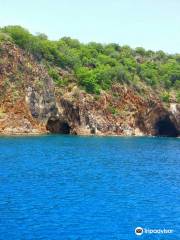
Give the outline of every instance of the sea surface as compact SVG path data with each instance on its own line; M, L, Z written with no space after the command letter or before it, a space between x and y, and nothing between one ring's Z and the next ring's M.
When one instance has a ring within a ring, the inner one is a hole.
M180 139L172 138L132 137L85 137L62 135L47 135L31 137L0 137L0 240L47 240L114 240L130 240L143 239L176 240L180 239ZM171 229L174 233L164 234L151 234L144 233L140 236L136 236L135 231L136 226L146 229Z

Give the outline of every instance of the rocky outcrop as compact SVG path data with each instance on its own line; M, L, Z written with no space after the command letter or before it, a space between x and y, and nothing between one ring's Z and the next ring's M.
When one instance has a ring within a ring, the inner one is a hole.
M49 76L47 72L43 66L35 61L31 55L29 55L14 45L10 43L5 44L1 45L0 50L1 59L0 66L0 134L38 134L46 132L46 123L51 116L58 117L58 111L56 105L53 80Z
M74 93L77 89L76 88L59 99L58 105L62 115L69 127L69 132L75 134L87 135L91 134L104 135L136 135L140 136L144 135L165 136L170 136L177 137L179 134L179 122L176 120L179 119L178 110L176 112L176 116L171 110L167 110L160 102L155 99L154 101L146 102L132 91L122 87L116 87L117 92L116 98L113 100L112 94L102 93L97 100L90 95L80 92L78 97L74 98ZM113 114L112 111L112 105L113 107Z
M158 104L153 107L149 109L146 110L146 112L141 112L137 114L137 121L136 123L143 132L149 135L158 136L168 136L175 137L179 136L180 132L179 118L175 116L171 109L167 110L163 105L159 104Z
M44 79L43 80L43 85L40 89L35 86L32 86L29 84L26 89L26 102L28 105L32 116L37 119L41 122L45 122L51 117L58 117L58 110L56 106L56 102L54 92L54 86L52 80L46 75Z
M129 86L115 84L110 91L103 92L98 96L91 95L80 89L74 83L67 87L61 88L61 93L54 86L53 80L49 76L44 66L36 61L33 57L11 43L2 44L0 48L1 61L0 64L0 134L38 134L50 132L55 133L87 135L121 135L125 136L140 135L171 136L175 137L180 135L180 105L174 103L167 107L163 105L161 101L152 94L147 91L147 97L140 96L136 90Z
M171 103L169 109L170 112L172 113L176 120L177 124L177 126L180 132L180 104L176 103Z

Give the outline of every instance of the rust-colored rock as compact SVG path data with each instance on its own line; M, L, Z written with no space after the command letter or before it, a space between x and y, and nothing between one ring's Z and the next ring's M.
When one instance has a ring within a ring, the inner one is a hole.
M151 90L146 90L146 98L140 96L134 88L126 85L115 84L110 91L103 92L98 96L91 95L78 88L75 83L61 89L54 87L53 81L49 76L45 68L32 57L11 43L6 43L0 46L1 49L0 53L1 57L0 68L0 134L38 134L50 132L55 133L86 135L120 135L124 136L130 135L179 136L180 130L180 108L178 104L172 103L168 106L164 106L160 99L159 100ZM58 73L62 76L69 74L71 77L71 73L63 70Z

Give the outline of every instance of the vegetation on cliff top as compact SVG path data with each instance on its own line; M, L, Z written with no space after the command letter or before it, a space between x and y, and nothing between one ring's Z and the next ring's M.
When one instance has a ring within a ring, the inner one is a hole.
M45 34L32 35L29 31L19 26L8 26L0 29L0 42L5 41L10 41L16 44L21 48L30 53L39 61L43 63L48 69L50 75L58 85L64 85L69 81L60 76L58 70L60 68L65 70L73 74L74 78L80 86L84 88L88 92L97 94L102 90L109 90L113 84L117 82L123 84L135 86L142 84L150 86L154 89L159 89L159 92L161 92L163 101L169 102L170 92L175 93L177 102L180 100L180 54L167 54L162 51L156 51L156 52L149 50L147 51L141 47L133 49L128 46L120 46L114 43L105 45L93 42L86 44L81 43L77 40L69 37L64 37L56 41L49 40Z

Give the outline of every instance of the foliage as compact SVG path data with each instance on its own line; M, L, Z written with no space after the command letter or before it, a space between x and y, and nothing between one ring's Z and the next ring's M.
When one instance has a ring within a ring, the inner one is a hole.
M114 115L118 115L119 113L118 109L116 107L109 105L111 106L108 106L107 110L112 114Z
M0 42L2 40L12 41L26 51L34 55L37 60L47 63L48 66L53 66L49 70L49 74L59 86L67 80L61 78L55 69L58 67L63 68L76 76L78 82L87 92L97 94L102 90L108 90L114 82L118 82L122 84L130 84L135 85L141 82L154 88L161 89L166 92L170 92L172 90L178 92L180 88L180 54L169 55L161 51L154 52L150 50L146 51L144 48L140 47L133 49L128 46L120 46L114 43L105 45L93 42L86 44L81 44L78 40L68 37L64 37L56 41L48 40L48 37L42 33L37 33L36 35L32 35L29 31L19 26L8 26L0 29ZM164 101L168 101L168 96L166 93L163 97Z
M161 96L163 101L167 103L169 103L170 99L170 94L166 92L164 92L164 94L163 92Z
M179 90L176 94L176 99L179 104L180 102L180 92Z
M87 92L92 93L96 93L97 95L100 91L100 87L98 83L95 75L92 69L90 72L86 67L82 67L78 69L76 73L77 77L79 81L79 84L85 88Z
M61 78L57 70L56 69L51 67L51 69L50 67L48 72L50 77L52 77L57 86L61 86L64 85L65 82L64 79Z
M6 114L5 113L4 109L1 107L0 108L0 119L4 118Z
M12 41L11 37L7 34L3 32L0 31L0 42L8 41Z

